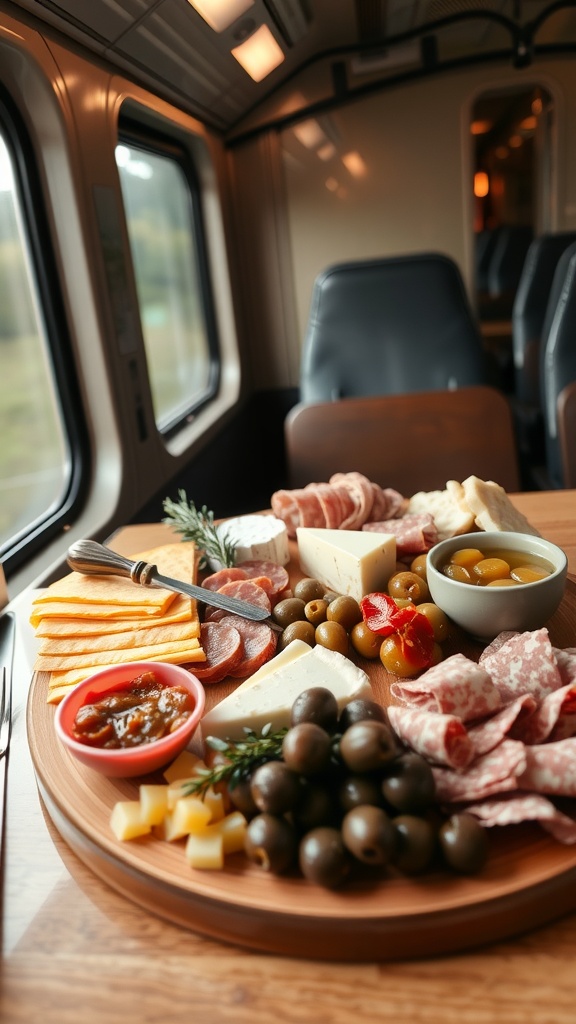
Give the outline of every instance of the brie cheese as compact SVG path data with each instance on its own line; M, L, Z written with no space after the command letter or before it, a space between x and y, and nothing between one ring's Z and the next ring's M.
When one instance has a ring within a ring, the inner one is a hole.
M307 648L304 653L299 646L292 660L283 659L292 646L292 644L268 663L266 672L257 679L252 676L204 716L201 725L203 740L212 735L226 741L243 739L245 727L259 733L269 722L273 732L290 725L292 706L297 696L308 688L320 686L330 689L335 694L340 712L350 701L358 698L373 699L373 691L367 674L342 655L319 646L312 648L300 641L292 642Z
M235 564L250 560L268 560L283 566L288 564L290 556L287 529L283 521L272 515L243 515L226 520L217 527L217 533L235 545ZM223 565L216 559L210 559L210 567L217 572Z

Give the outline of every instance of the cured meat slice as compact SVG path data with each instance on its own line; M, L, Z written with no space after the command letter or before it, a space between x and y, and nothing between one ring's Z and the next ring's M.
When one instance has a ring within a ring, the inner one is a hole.
M392 696L406 705L417 707L422 709L456 715L464 721L482 718L497 710L501 705L500 695L486 670L481 666L459 653L430 668L416 680L401 680L393 682L389 690Z
M388 710L388 718L391 726L401 740L432 763L446 765L455 769L463 769L469 764L474 756L474 749L462 721L455 716L409 708L390 706Z
M394 534L396 541L398 558L409 554L413 555L427 552L438 540L438 533L432 516L427 513L405 515L400 518L393 518L378 522L366 522L361 529L368 531Z
M526 748L523 743L510 739L505 739L495 748L472 762L465 771L460 772L441 767L432 767L436 788L436 795L440 802L461 802L478 801L497 793L519 789L518 779L526 768Z
M201 625L200 641L206 655L206 661L193 667L193 673L203 684L219 682L228 676L241 662L244 652L244 645L239 632L234 625L225 621L218 622L206 622Z
M341 523L340 528L354 530L358 529L369 519L374 499L373 483L365 476L359 472L335 473L330 479L330 484L343 487L347 489L354 503L354 509L346 519Z
M484 649L480 654L479 661L481 663L492 654L497 652L506 642L514 637L519 635L519 631L503 631L494 638Z
M295 501L299 512L299 526L303 527L320 528L325 528L326 524L324 513L314 486L310 486L306 488L298 489L293 492Z
M333 486L328 483L316 483L309 486L314 488L324 515L325 523L325 527L331 529L338 529L345 518L352 510L354 505L345 488L340 488Z
M212 591L217 591L227 583L248 578L248 574L244 570L237 567L227 567L221 569L205 578L201 585L205 588Z
M271 508L276 517L280 519L285 523L287 531L289 537L295 538L297 526L301 525L299 508L294 496L294 491L282 489L273 493L271 497Z
M572 683L576 683L576 648L569 648L563 649L553 648L554 655L561 677L562 683L566 685Z
M267 592L273 595L279 594L287 588L289 584L289 575L285 567L271 561L262 559L256 560L254 559L241 562L238 567L244 572L249 579L256 579L260 577L264 577L268 579L270 583L270 587L263 587Z
M563 740L525 747L526 765L518 780L519 788L560 796L576 797L576 737L571 737Z
M566 738L576 734L576 684L569 684L554 691L546 696L526 723L524 729L516 736L528 744L542 744L546 739L556 740Z
M543 628L534 631L515 634L497 649L481 660L482 667L489 673L500 692L503 701L507 702L526 692L531 693L539 702L548 694L561 687L562 681L547 629Z
M468 734L473 744L476 756L486 753L495 748L508 734L512 739L523 740L522 734L525 722L529 719L538 706L536 701L530 694L524 694L498 711L488 719L469 727Z
M477 803L466 805L466 811L476 817L485 827L504 826L529 821L537 821L559 841L565 844L576 844L576 821L560 811L554 804L543 795L535 793L514 793L503 795Z
M374 497L371 512L370 511L369 521L377 522L401 516L407 504L406 499L399 492L392 488L381 488L378 484L373 482L372 485L374 493Z
M229 674L235 678L244 678L252 674L274 655L277 644L277 635L267 623L254 622L231 614L219 621L229 623L237 629L243 641L243 656L240 662Z
M262 608L270 612L271 608L270 598L266 591L255 580L249 579L241 579L226 583L220 588L218 592Z

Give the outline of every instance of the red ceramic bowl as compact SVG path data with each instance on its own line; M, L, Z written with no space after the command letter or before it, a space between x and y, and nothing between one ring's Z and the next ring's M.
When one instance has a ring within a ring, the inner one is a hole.
M109 777L130 777L149 774L161 768L173 760L189 743L201 719L205 704L205 691L198 679L182 667L165 663L145 661L120 664L102 669L74 687L56 708L55 726L58 737L70 753L84 765ZM73 738L72 731L74 721L79 708L108 693L129 687L132 681L145 672L153 672L159 682L165 686L181 685L187 689L194 699L194 708L184 723L166 736L134 747L111 749L88 745Z

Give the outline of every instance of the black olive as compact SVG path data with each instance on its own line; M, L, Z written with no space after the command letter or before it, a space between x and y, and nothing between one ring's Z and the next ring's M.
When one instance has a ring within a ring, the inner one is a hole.
M343 841L347 849L361 862L379 866L388 864L393 858L396 849L397 833L391 820L383 809L370 805L360 805L349 811L344 817L341 828Z
M228 785L228 794L232 804L248 818L252 817L258 813L258 808L253 798L251 791L251 781L250 776L242 779L234 785Z
M350 872L352 860L344 845L340 831L335 828L322 826L313 829L302 838L299 847L299 864L303 875L310 881L327 888L336 888L344 882Z
M325 785L314 781L304 783L302 797L297 807L291 814L291 818L298 829L303 833L319 826L335 826L338 822L340 817L338 805L330 789Z
M473 874L481 870L485 863L488 855L488 841L485 828L472 815L464 813L458 813L451 816L439 829L439 840L444 859L449 866L456 871L463 874Z
M252 775L250 788L252 797L258 809L271 814L282 814L295 808L299 801L302 791L300 777L294 772L282 761L269 761L255 769Z
M424 818L413 815L401 815L392 820L397 833L397 844L394 862L400 871L408 875L418 874L426 869L432 863L437 847L436 831L431 822Z
M252 819L247 826L244 846L246 854L251 861L257 864L270 873L279 874L287 870L296 862L297 838L295 830L286 818L266 813L262 813Z
M332 747L331 737L325 730L314 722L306 721L298 724L289 729L283 740L282 747L282 756L285 763L294 771L304 775L312 775L324 770L329 764Z
M383 794L387 802L398 811L409 814L419 814L431 807L435 802L435 794L436 790L434 776L430 765L423 757L413 752L407 752L396 759L387 770L381 785Z
M368 772L377 770L398 755L399 751L398 742L393 732L386 723L375 720L366 720L355 723L348 728L341 738L339 746L340 755L347 766L352 772Z
M291 712L291 725L294 726L302 722L313 722L331 733L335 732L338 720L338 704L333 692L326 687L310 687L298 695L293 704Z
M352 701L344 707L339 719L339 728L341 732L345 732L351 725L357 722L374 719L383 722L387 722L387 715L383 706L374 701L359 698Z
M272 614L273 620L284 629L290 624L294 622L305 618L304 612L305 602L299 598L294 597L292 598L286 598L278 602L273 609Z
M349 775L344 778L338 790L338 798L342 809L346 812L357 806L368 804L380 807L383 803L380 781L367 773L366 775Z

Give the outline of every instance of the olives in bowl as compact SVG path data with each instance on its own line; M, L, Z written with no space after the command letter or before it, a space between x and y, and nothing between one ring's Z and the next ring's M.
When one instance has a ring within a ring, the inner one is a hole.
M564 591L568 559L562 549L541 537L514 532L493 532L471 533L444 540L429 550L427 558L427 580L433 602L456 624L477 639L488 641L504 631L532 631L544 626L560 605Z

